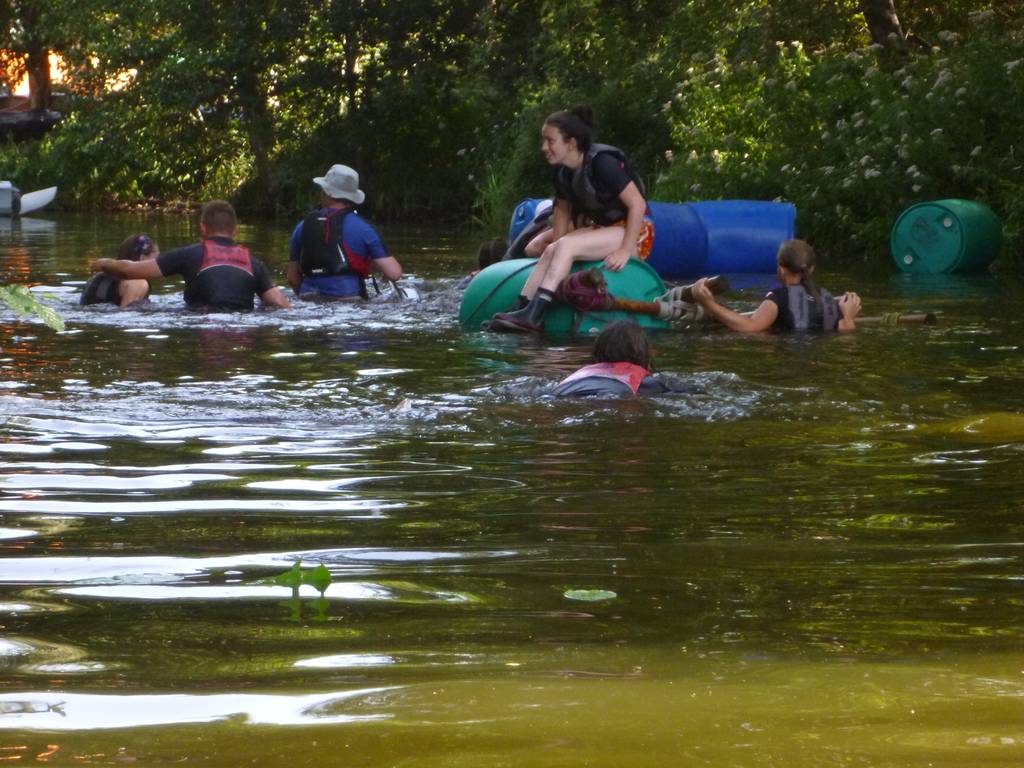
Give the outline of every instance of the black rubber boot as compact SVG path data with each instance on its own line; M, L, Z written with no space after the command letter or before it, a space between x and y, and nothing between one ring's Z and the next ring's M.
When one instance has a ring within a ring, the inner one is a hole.
M489 330L496 331L527 332L540 333L543 329L542 322L547 309L554 297L553 293L545 289L539 289L535 295L525 307L511 312L497 314L490 320Z

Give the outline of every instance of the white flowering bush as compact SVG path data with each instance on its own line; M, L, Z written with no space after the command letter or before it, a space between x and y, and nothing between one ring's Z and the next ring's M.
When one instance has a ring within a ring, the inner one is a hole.
M665 112L671 124L676 161L664 172L652 196L661 201L724 198L783 199L797 204L799 233L835 256L867 259L886 258L891 225L906 207L924 200L961 197L987 202L1004 221L1008 256L1021 252L1024 217L1024 136L1018 128L1024 111L1024 42L1005 35L981 31L969 38L953 33L935 35L938 44L929 50L899 55L878 46L851 52L836 48L808 51L798 42L779 42L777 58L768 64L728 61L719 56L692 56L687 74Z

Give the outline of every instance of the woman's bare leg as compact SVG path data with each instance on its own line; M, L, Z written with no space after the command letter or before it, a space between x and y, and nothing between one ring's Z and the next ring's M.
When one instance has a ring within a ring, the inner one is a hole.
M532 239L527 245L524 251L529 258L538 258L538 263L533 267L521 294L528 299L532 298L549 266L551 260L544 257L554 237L553 230L549 228Z
M619 227L601 227L603 228L577 230L566 235L550 245L545 251L544 257L550 256L550 261L542 276L538 280L538 287L554 291L569 274L575 261L598 261L604 259L607 255L621 246L625 230Z
M574 230L548 245L544 250L524 286L522 293L527 299L532 298L538 288L543 288L554 292L569 273L575 260L594 261L603 259L621 245L625 229L618 227L603 227Z

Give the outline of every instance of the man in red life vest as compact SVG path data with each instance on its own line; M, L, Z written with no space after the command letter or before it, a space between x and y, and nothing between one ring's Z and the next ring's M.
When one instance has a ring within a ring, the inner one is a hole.
M251 256L248 249L235 243L237 220L233 207L227 201L210 201L203 206L200 221L201 242L169 251L152 260L134 262L111 259L99 259L93 262L91 269L108 273L123 279L149 279L181 274L185 281L184 301L189 309L220 311L253 310L256 295L266 307L290 308L290 302L280 289L275 286L268 269L259 259Z

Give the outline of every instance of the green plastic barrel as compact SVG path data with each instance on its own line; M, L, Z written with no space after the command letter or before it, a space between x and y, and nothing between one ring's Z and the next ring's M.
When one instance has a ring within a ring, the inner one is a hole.
M988 206L974 201L958 199L948 199L917 204L904 211L897 220L892 231L890 241L892 256L898 268L904 272L926 274L976 273L986 270L999 253L1002 242L1002 226L998 217Z
M460 326L465 331L480 331L484 323L496 313L514 309L521 291L535 263L534 259L514 259L496 263L479 272L465 289L460 308ZM668 329L670 322L652 316L618 311L579 313L567 304L555 303L544 316L544 330L550 333L569 333L594 334L614 320L628 318L649 329ZM656 272L644 262L632 258L623 270L615 273L601 268L608 284L609 293L618 298L651 302L667 290ZM592 262L574 264L574 272L601 264Z

